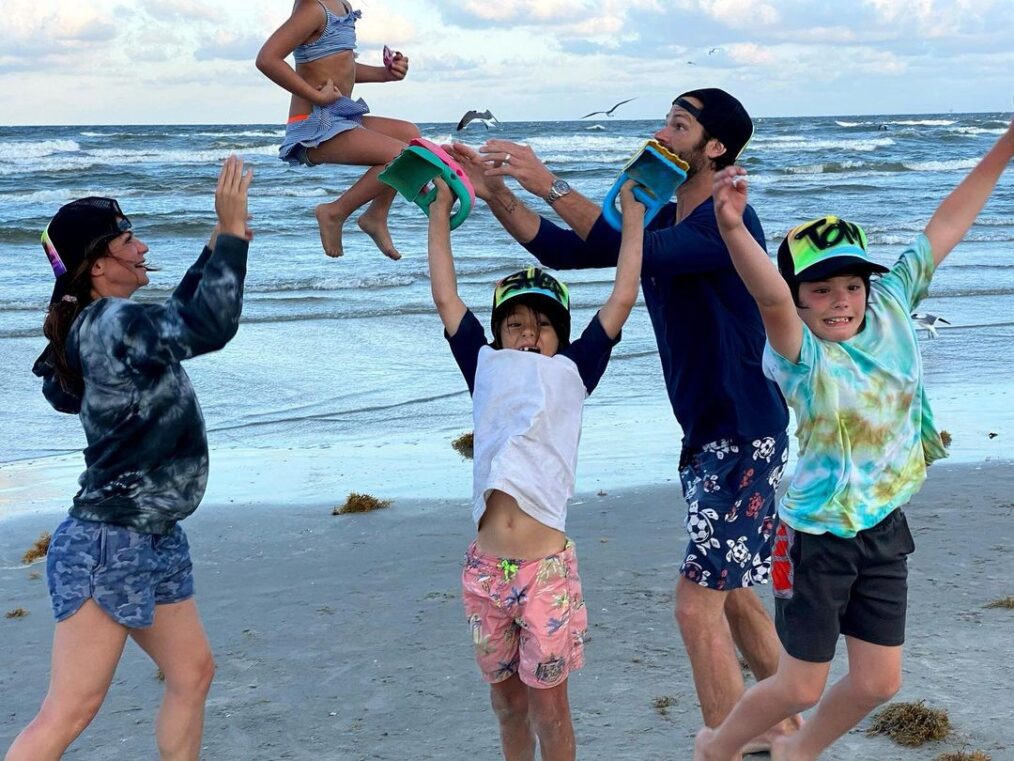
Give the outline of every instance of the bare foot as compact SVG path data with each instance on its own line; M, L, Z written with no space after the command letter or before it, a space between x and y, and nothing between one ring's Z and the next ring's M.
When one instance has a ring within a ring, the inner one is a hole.
M791 757L789 753L789 738L784 735L774 738L771 744L770 755L771 761L790 761Z
M695 738L693 761L709 761L712 757L705 751L711 742L714 735L714 730L707 727L700 729Z
M402 256L395 246L389 232L386 212L382 215L368 211L359 216L358 225L362 231L369 235L379 250L392 260L399 260Z
M796 733L801 727L803 723L802 717L798 714L784 720L745 745L742 751L743 755L749 755L767 753L771 752L775 739L788 737Z
M694 749L693 761L742 761L742 755L738 753L728 757L724 758L714 754L711 749L716 733L715 729L704 727L696 734Z
M341 215L332 203L318 205L315 209L315 214L319 227L322 246L326 254L330 257L339 257L343 255L342 236L342 227L346 217Z

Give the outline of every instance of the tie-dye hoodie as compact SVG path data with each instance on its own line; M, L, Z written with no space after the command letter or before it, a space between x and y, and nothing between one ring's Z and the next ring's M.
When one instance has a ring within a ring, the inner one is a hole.
M922 360L910 313L925 296L935 267L929 241L923 234L904 252L892 269L879 280L872 280L864 330L849 340L836 342L819 339L804 325L799 361L792 363L766 344L763 359L764 373L777 383L796 416L799 459L787 490L779 505L779 517L795 530L813 534L830 533L847 538L878 524L893 510L909 501L925 481L927 464L946 455L925 395Z
M140 303L121 298L102 298L88 305L73 323L66 344L68 362L79 370L84 382L80 397L61 390L44 355L33 371L44 379L44 394L57 410L79 414L89 444L84 451L86 466L70 514L78 519L107 522L154 534L165 534L197 508L207 487L208 451L204 421L195 392L180 361L222 348L236 333L241 311L248 245L245 240L225 234L219 236L214 251L206 247L169 299L162 304Z

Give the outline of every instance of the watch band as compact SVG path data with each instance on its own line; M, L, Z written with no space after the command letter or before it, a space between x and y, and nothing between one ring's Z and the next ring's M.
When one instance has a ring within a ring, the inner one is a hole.
M545 198L546 202L551 205L567 194L572 190L569 185L565 180L557 179L552 184L549 193Z

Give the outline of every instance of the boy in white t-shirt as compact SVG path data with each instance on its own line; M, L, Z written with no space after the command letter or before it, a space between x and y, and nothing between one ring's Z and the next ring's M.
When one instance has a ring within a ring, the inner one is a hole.
M992 149L939 206L921 234L890 270L869 260L864 232L856 225L830 215L791 229L778 251L778 272L745 228L741 219L747 198L745 170L732 166L715 176L714 191L716 218L737 270L759 307L768 339L763 369L779 386L796 415L799 462L780 505L772 571L776 600L776 627L782 647L777 673L748 690L719 727L698 732L694 761L735 761L747 741L787 716L817 706L798 734L777 739L770 750L773 761L812 761L878 705L890 699L900 687L907 604L907 557L915 548L902 508L925 481L927 464L945 454L924 395L922 362L910 313L925 296L934 271L972 225L1014 154L1014 121ZM849 673L824 691L839 635L846 636Z
M574 544L564 534L567 502L573 492L583 404L603 374L612 349L637 298L641 264L644 206L634 199L628 186L622 191L623 241L612 294L577 340L570 342L569 292L564 284L534 266L500 280L494 292L491 345L480 323L458 295L449 235L450 190L437 180L438 195L429 212L429 264L433 298L455 358L472 392L474 424L474 475L473 514L479 534L466 553L462 578L464 603L479 666L491 689L492 704L499 720L504 758L533 758L537 737L543 759L574 760L576 747L567 694L568 673L583 666L583 639L587 624Z

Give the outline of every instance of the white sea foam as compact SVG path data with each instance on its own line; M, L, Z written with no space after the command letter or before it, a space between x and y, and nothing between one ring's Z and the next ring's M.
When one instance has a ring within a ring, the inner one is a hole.
M313 198L333 195L333 193L322 187L295 187L258 187L257 193L267 197L284 197L307 198Z
M26 204L43 203L61 203L69 201L83 193L69 189L60 189L58 190L48 190L23 193L6 193L0 194L0 203L10 203L15 204L22 203Z
M972 126L968 127L956 127L948 131L953 133L971 135L980 135L984 134L997 135L1001 135L1005 133L1006 129L990 129Z
M899 120L886 122L890 124L909 126L949 126L957 123L957 120L937 119L927 119L925 120Z
M33 142L22 141L6 142L0 142L0 160L11 160L16 161L44 157L61 153L72 153L80 150L80 145L73 140L59 139Z
M902 162L905 167L913 171L924 171L931 172L942 171L965 170L974 168L980 159L971 157L970 159L963 159L947 161Z
M223 132L207 132L193 133L197 136L205 137L226 138L251 137L256 138L284 138L285 130L266 131L246 130L247 131ZM178 137L191 137L191 134L179 134Z
M761 151L846 151L871 152L881 148L894 145L895 141L891 137L845 140L811 140L800 137L793 137L789 136L774 140L763 141L758 147Z
M839 126L845 128L850 128L862 126L870 126L876 123L874 122L865 121L861 122L852 122L836 120L835 123Z

